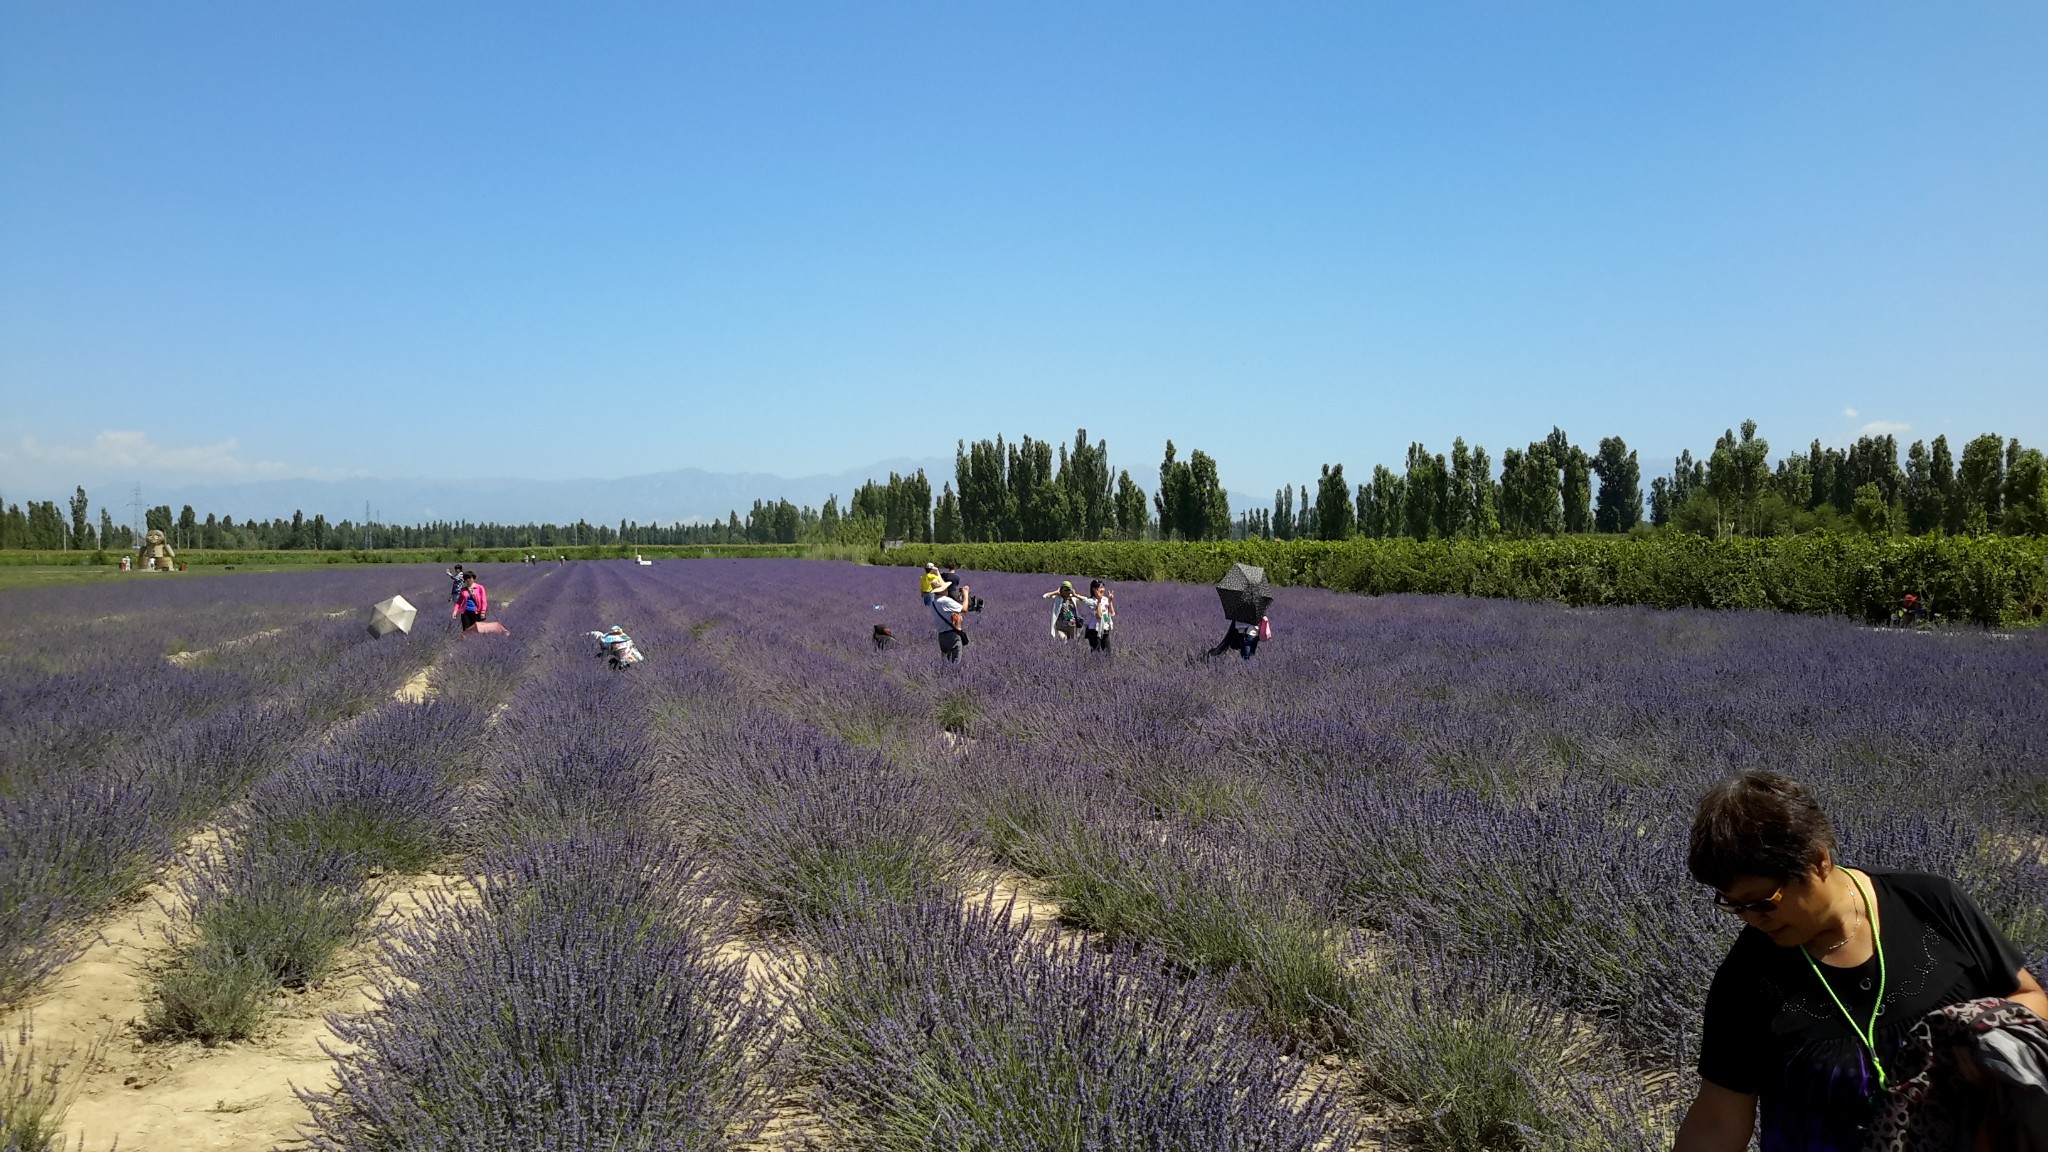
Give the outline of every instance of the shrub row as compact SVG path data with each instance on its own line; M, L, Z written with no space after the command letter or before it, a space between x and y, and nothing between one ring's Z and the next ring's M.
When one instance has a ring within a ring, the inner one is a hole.
M1341 542L1252 540L1199 543L1130 542L909 545L870 555L873 563L903 565L940 561L984 571L1084 574L1124 580L1215 581L1235 561L1263 566L1276 583L1366 594L1415 593L1552 601L1578 606L1634 604L1663 608L1763 609L1884 620L1909 591L1926 597L1936 618L1989 625L2035 623L2048 616L2048 538L2003 536L1898 538L1818 533L1791 537L1709 539L1690 535L1577 536L1501 541L1354 540Z

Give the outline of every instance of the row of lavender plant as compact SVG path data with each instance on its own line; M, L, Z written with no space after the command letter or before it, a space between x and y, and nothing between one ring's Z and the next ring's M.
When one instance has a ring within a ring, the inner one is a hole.
M31 590L4 594L8 608L0 656L0 780L41 769L72 771L116 748L251 694L250 684L263 684L266 668L303 668L318 647L357 640L357 630L332 627L338 601L349 619L361 620L369 603L399 589L429 607L423 628L433 629L433 605L444 602L438 573L416 568L307 574L295 578L267 575L188 581L166 578L133 585ZM515 582L526 578L524 570L507 566Z
M2043 640L1948 634L1906 639L1833 622L1402 599L1363 601L1297 592L1274 614L1281 633L1252 663L1202 661L1216 613L1207 589L1124 588L1117 655L1107 661L1049 639L1034 594L1048 585L1018 577L976 581L991 603L960 666L943 666L921 632L913 589L860 569L761 565L749 576L745 612L723 612L711 633L760 699L797 706L925 765L998 857L1044 877L1072 919L1220 976L1282 1033L1345 1048L1380 1091L1413 1110L1422 1136L1443 1146L1526 1141L1545 1131L1591 1142L1621 1109L1639 1134L1668 1122L1669 1099L1644 1101L1614 1053L1650 1070L1685 1068L1704 984L1733 930L1706 910L1682 871L1683 822L1699 789L1727 771L1764 763L1808 777L1834 802L1850 859L1944 872L1963 880L2035 958L2048 954L2039 840L2048 819L2041 774ZM867 642L876 604L917 642L878 654ZM964 730L966 755L940 755L932 738L942 723Z
M668 658L649 665L647 678L676 701L665 741L690 828L725 888L741 896L749 923L796 957L783 993L799 1024L798 1070L830 1140L847 1147L961 1149L1069 1147L1348 1148L1351 1134L1330 1092L1305 1089L1306 1063L1289 1059L1209 982L1181 980L1153 959L1127 951L1104 952L1039 931L1009 908L962 895L978 868L945 796L924 773L883 753L857 711L813 710L814 724L790 716L802 677L785 675L791 646L719 645L725 591L670 582L665 629L703 637L711 653L758 652L767 658L712 668L697 660Z
M61 751L36 767L9 776L0 804L0 1004L18 1000L77 948L67 928L133 893L193 827L331 723L371 704L431 656L432 642L422 636L373 645L357 621L334 620L306 629L298 643L252 653L246 665L200 674L197 691L73 701L98 729L127 735L70 761Z
M174 653L193 653L268 630L298 625L331 613L361 614L372 603L399 591L423 606L446 602L432 592L438 572L426 564L396 567L355 567L203 577L147 575L97 583L10 589L0 594L10 610L0 618L0 666L26 662L48 673L101 665L146 662ZM495 580L499 567L485 573Z
M928 1147L1043 1147L1045 1126L1139 1147L1309 1147L1329 1139L1335 1123L1327 1097L1283 1105L1301 1075L1208 996L1130 955L1106 966L1082 951L1028 946L1022 929L983 915L963 952L958 894L945 894L943 863L922 876L883 848L871 822L844 819L819 801L887 768L827 735L786 726L742 746L710 740L747 711L721 676L689 659L684 622L654 618L634 627L644 645L665 655L648 678L589 674L556 701L515 699L501 728L517 736L476 814L482 841L523 845L481 870L482 904L447 903L433 921L416 923L394 960L395 1007L352 1032L366 1058L344 1060L344 1090L315 1102L329 1147L413 1147L537 1132L565 1147L707 1147L759 1125L761 1104L779 1079L765 1005L745 996L732 966L707 972L697 961L728 932L733 910L708 892L698 871L678 875L647 818L662 807L664 787L646 747L619 747L618 737L653 727L683 739L670 768L685 773L680 795L725 887L748 891L751 920L798 925L830 978L799 989L816 1038L803 1058L841 1135L915 1129ZM954 979L1003 972L1022 1000L996 995L946 1004L947 1035L967 1039L864 1068L843 1059L844 1030L902 1031L887 991L913 991L948 965ZM915 1092L852 1105L845 1089L888 1071L899 1086L925 1083L930 1073L990 1105L971 1125L921 1126ZM916 845L943 840L944 815L899 790L853 798ZM922 907L915 962L872 963L865 944L900 933L850 913L871 905L892 915ZM625 1009L637 1028L614 1024L597 1044L585 1001L600 972L611 974L596 1025ZM669 1089L692 1083L724 1125L674 1115ZM687 900L663 913L670 932L651 932L634 911L679 890ZM552 1063L535 1051L568 1036L596 1056ZM566 756L547 736L578 723L587 736L579 754ZM548 914L574 906L597 929L564 934ZM667 981L666 1011L649 1009L646 990ZM722 1010L678 1018L675 1007L718 1001ZM738 810L711 814L700 802L715 792ZM692 947L666 949L678 926L699 938ZM868 889L868 881L906 883L907 893ZM734 778L706 783L690 774L724 770ZM647 692L635 717L628 692ZM708 989L704 997L676 995L674 988ZM1015 1027L1020 1006L1037 1028ZM743 835L782 828L779 839ZM421 1046L421 1034L455 1041ZM508 1037L504 1021L528 1025Z
M759 1134L780 1066L781 1034L770 1005L745 987L741 964L722 955L735 923L729 900L710 888L703 869L668 829L662 780L647 740L653 717L646 683L593 662L578 631L595 626L630 597L614 573L578 566L573 585L532 649L537 671L513 693L494 729L491 763L461 816L474 897L440 896L388 941L380 1013L335 1025L351 1050L339 1061L337 1091L312 1095L312 1147L333 1150L541 1147L567 1149L729 1149ZM687 641L653 628L640 637L658 651Z
M415 872L447 853L458 791L480 766L490 693L484 677L449 675L432 699L393 701L389 676L360 681L382 701L278 766L234 809L215 850L206 854L182 884L174 959L154 974L146 1024L153 1035L213 1042L248 1037L262 1020L277 988L301 988L324 977L341 948L358 938L387 886L374 879ZM473 656L500 643L493 638L461 639L448 629L426 629L422 649L452 669L490 663ZM520 617L544 617L554 584L539 580L537 589L522 596Z

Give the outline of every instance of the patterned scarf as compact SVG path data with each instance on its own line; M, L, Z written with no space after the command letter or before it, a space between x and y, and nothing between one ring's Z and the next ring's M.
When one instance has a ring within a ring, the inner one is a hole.
M1912 1027L1909 1046L1896 1062L1893 1088L1880 1107L1865 1144L1865 1152L1969 1152L1979 1147L1979 1135L1989 1125L1991 1147L2010 1152L2048 1152L2048 1022L2012 1001L1987 997L1931 1011Z

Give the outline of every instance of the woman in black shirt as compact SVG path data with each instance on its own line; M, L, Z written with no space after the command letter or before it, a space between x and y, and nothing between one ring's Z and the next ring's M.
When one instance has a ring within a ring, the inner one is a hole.
M1708 993L1700 1059L1701 1088L1678 1134L1676 1152L1742 1152L1759 1120L1762 1152L1853 1152L1859 1148L1913 1024L1934 1009L1983 997L2009 998L2048 1018L2048 998L2009 941L1950 880L1925 874L1839 866L1832 830L1808 789L1777 773L1751 772L1726 782L1702 798L1691 834L1689 866L1694 878L1716 889L1715 902L1746 924L1718 970Z

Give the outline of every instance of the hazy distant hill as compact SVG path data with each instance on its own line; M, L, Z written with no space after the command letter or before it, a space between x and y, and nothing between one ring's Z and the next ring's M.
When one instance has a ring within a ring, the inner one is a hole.
M836 474L793 478L751 473L717 473L688 468L625 478L548 481L495 478L464 480L356 479L340 480L279 480L217 485L144 485L143 498L148 504L192 505L201 516L214 512L244 519L323 513L332 521L363 519L366 502L379 521L390 523L415 523L442 519L518 523L617 523L622 519L648 523L720 519L736 509L743 517L755 499L784 499L816 506L835 493L844 504L851 492L868 479L885 480L891 471L908 474L924 467L935 491L953 475L951 458L904 459L898 458Z

